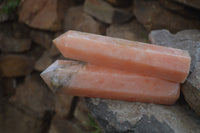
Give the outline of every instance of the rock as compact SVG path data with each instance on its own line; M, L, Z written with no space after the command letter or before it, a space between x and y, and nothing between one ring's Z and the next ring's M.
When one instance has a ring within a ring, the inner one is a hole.
M3 133L14 133L12 132L21 133L41 133L42 131L42 120L40 119L35 118L28 115L22 111L12 106L7 104L7 105L2 106L2 104L1 103L0 112L0 131Z
M21 52L25 52L29 50L30 50L31 46L31 40L29 38L29 29L23 25L21 24L8 22L6 23L2 23L0 26L0 32L1 30L0 37L0 43L1 41L0 47L0 51L7 52L13 52L17 53Z
M199 125L200 121L199 117L194 114L193 112L188 109L188 107L182 106L178 104L171 106L159 105L133 102L129 102L113 100L109 100L93 98L87 98L86 101L88 107L92 114L103 128L106 133L189 133L187 132L195 133L199 133L200 131Z
M17 22L12 23L12 27L11 24L7 23L9 24L6 26L11 26L12 30L11 32L12 36L14 36L16 38L20 39L27 38L25 39L30 39L30 31L31 31L29 27L28 28L25 24L21 23L15 23ZM5 30L9 30L7 29L9 28L5 27Z
M152 43L164 46L172 47L181 49L188 50L192 58L191 67L190 72L191 70L191 73L186 80L186 82L182 85L182 89L181 89L185 98L185 99L191 107L196 113L200 115L200 82L199 77L200 69L199 65L200 59L199 60L200 54L200 31L198 30L187 30L181 31L173 35L169 31L165 30L154 30L156 31L152 31L149 35L149 38Z
M181 40L189 40L196 41L200 41L200 30L182 30L184 31L177 32L175 35L175 37Z
M66 9L71 3L71 1L69 0L42 0L44 1L38 0L33 0L35 1L30 0L26 0L22 2L21 7L19 10L19 21L23 22L31 27L41 29L54 31L61 30L62 28L62 23L64 15Z
M22 39L18 39L13 37L9 37L2 33L0 35L0 42L1 42L0 46L0 50L4 52L23 52L28 51L31 47L31 43L30 39L25 39L27 38Z
M9 15L5 13L1 13L0 16L0 23L4 22L8 20L9 20L10 16ZM0 11L1 11L1 10L0 9Z
M70 110L71 104L73 97L74 96L67 95L57 94L55 97L56 101L55 99L55 109L57 116L62 117L66 117L67 115Z
M102 0L86 0L84 4L84 11L94 17L101 21L109 24L114 23L124 23L131 19L134 16L130 12L131 9L121 9L112 7L111 5L106 2L105 2Z
M156 31L151 31L151 33L149 35L149 39L151 43L160 45L170 47L177 48L185 50L188 50L188 53L189 51L191 58L192 56L191 69L189 70L193 71L194 69L194 65L196 61L196 57L195 54L197 53L193 52L197 50L196 49L200 47L200 42L197 40L199 40L200 32L199 30L184 30L179 32L174 35L172 34L167 30L154 30Z
M10 38L21 39L29 39L29 35L30 29L28 27L21 23L13 22L9 22L9 21L5 23L3 23L0 25L0 29L1 33L0 34L3 34L0 36L5 36Z
M106 33L107 36L116 37L130 40L143 42L147 42L148 40L148 34L146 30L137 20L133 20L132 22L124 24L118 25L120 24L114 24L107 28Z
M179 2L188 6L190 6L199 10L200 10L200 1L198 0L174 0L178 2Z
M45 51L41 57L36 61L35 66L34 65L35 70L40 71L40 72L44 70L50 65L52 64L54 60L52 60L54 59L50 57L48 51Z
M15 78L3 78L2 80L2 84L1 82L2 86L3 92L2 92L4 96L10 97L11 96L15 94L15 90L16 88L17 82Z
M68 133L66 132L73 133L78 133L85 132L81 127L79 123L76 122L78 121L70 120L70 121L58 116L55 116L52 121L51 124L49 131L49 133Z
M27 113L29 115L35 118L44 118L47 112L53 113L51 112L55 112L57 115L62 117L67 115L70 109L71 102L72 98L72 96L65 95L61 95L55 94L51 92L43 81L40 77L38 73L33 73L35 74L30 75L25 78L25 82L17 86L16 90L16 94L9 99L9 102L13 105Z
M60 55L60 52L54 44L52 44L50 48L51 49L48 49L49 56L54 57Z
M87 14L83 12L82 6L77 6L79 7L72 7L68 9L66 14L65 17L64 25L65 31L70 30L77 30L79 31L92 33L97 34L101 34L105 33L105 29L104 25L99 22L98 22L92 18L92 17Z
M181 30L186 29L200 28L200 21L195 19L190 19L180 15L176 14L165 9L160 6L158 1L154 0L147 0L149 1L143 0L135 0L134 5L134 13L138 21L142 23L147 30L162 29L168 29L172 32L176 32Z
M24 76L30 74L33 69L33 60L29 58L30 57L23 55L19 55L14 54L10 55L5 55L0 57L0 75L3 77L15 77Z
M35 66L34 65L35 70L40 71L40 72L44 70L52 63L53 63L54 60L55 62L56 56L57 58L60 54L60 53L54 45L51 45L51 48L50 48L44 52L42 56L36 61Z
M44 31L38 31L34 30L32 31L31 32L31 39L36 43L47 49L50 48L50 47L52 43L53 37L54 36L49 33Z
M189 18L196 19L200 19L200 11L197 10L190 7L184 5L175 1L171 0L159 0L160 5L164 7L166 9L171 11L176 14L177 14L187 17L189 20Z
M38 45L31 45L34 47L31 47L30 51L26 52L26 56L30 58L29 59L33 60L34 61L33 66L34 67L35 62L41 57L44 52L45 51L43 47L41 47Z
M199 116L200 116L200 49L199 47L196 51L196 61L194 70L191 74L186 81L186 82L182 87L182 91L186 100L188 103Z
M39 45L33 45L33 46L29 52L27 53L27 57L28 56L36 62L38 60L39 60L46 51L50 51L52 44L49 49L45 49Z
M88 114L89 116L89 112L84 99L83 97L79 97L80 99L76 108L75 112L74 113L74 117L78 120L79 120L82 125L87 129L90 129L91 128L89 124L88 124L90 120L89 119Z
M53 112L55 108L55 99L54 95L47 87L40 77L39 74L32 74L34 75L30 75L25 78L25 82L24 83L17 86L16 90L16 94L12 97L10 98L9 102L11 103L25 112L31 116L35 117L36 118L42 118L44 115L46 111L51 111Z
M121 0L105 0L114 6L119 7L127 7L132 6L132 0L125 0L127 1Z

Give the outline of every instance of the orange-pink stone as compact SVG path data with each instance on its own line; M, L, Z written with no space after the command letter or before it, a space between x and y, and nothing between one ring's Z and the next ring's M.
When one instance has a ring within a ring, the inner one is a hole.
M80 32L74 31L68 31L54 40L53 41L57 47L65 57L91 63L97 65L104 66L121 70L124 70L132 73L136 73L143 74L159 78L176 82L184 82L189 72L190 68L190 64L191 58L187 51L182 50L178 49L148 44L144 43L115 38L98 35Z
M109 68L96 66L97 65L88 64L76 61L57 60L43 72L42 72L41 76L50 88L55 91L63 94L67 94L76 96L93 97L122 100L131 101L152 103L163 104L173 104L179 97L180 90L179 83L177 83L153 77L146 76L127 72Z

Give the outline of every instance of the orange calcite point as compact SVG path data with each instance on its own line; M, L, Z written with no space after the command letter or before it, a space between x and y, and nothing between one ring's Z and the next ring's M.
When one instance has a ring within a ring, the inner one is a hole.
M177 82L184 82L189 72L190 68L190 64L191 58L188 53L188 52L183 50L166 47L131 41L115 38L98 35L74 31L68 31L54 40L53 41L57 47L65 57L91 63L97 65L99 65L114 68L131 72L143 74L159 78Z
M119 71L119 70L96 66L97 65L88 64L76 61L58 60L46 69L41 75L43 79L52 90L65 94L88 97L96 97L101 98L122 100L142 102L164 104L172 104L178 99L180 91L179 83L176 83L152 77L130 73L123 71Z

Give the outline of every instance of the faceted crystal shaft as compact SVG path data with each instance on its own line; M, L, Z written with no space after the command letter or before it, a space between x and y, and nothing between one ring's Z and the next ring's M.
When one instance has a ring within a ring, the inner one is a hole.
M179 83L177 83L152 77L136 74L105 67L101 67L94 65L75 61L57 60L42 73L41 76L50 88L55 91L60 93L72 95L76 96L93 97L122 100L131 101L152 103L165 104L172 104L178 99L180 91Z
M190 64L191 58L188 53L188 52L183 50L166 47L131 41L115 38L98 35L80 32L74 31L68 31L54 40L53 42L65 57L86 62L91 63L97 65L104 66L121 70L124 70L133 73L145 74L150 76L168 80L176 82L184 82L189 72L190 68Z

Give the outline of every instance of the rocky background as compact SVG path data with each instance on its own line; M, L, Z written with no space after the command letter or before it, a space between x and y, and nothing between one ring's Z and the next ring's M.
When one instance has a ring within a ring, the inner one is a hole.
M5 133L87 133L98 133L102 132L111 133L200 133L200 29L200 0L84 0L0 0L0 101L0 132ZM92 98L85 98L54 94L49 89L41 79L39 74L55 60L59 58L63 58L52 43L52 39L70 29L115 37L144 42L152 43L157 45L168 46L188 50L192 58L192 61L190 74L186 81L181 87L181 96L177 103L171 106L159 105Z

